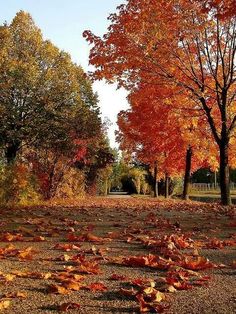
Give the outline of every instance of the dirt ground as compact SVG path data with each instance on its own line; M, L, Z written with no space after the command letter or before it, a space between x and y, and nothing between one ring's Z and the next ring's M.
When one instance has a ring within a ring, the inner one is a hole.
M34 207L0 208L0 284L1 294L0 307L4 313L24 314L30 312L34 314L58 313L63 310L62 303L75 302L79 308L73 309L65 309L67 313L140 313L140 309L147 312L160 312L180 314L212 313L225 314L236 313L236 286L235 282L236 268L236 232L235 207L223 208L218 205L187 202L128 199L106 199L99 198L84 200L77 204L69 205L38 206ZM161 290L161 301L153 300L153 295ZM141 295L146 303L141 305L136 295ZM65 288L61 291L55 291L54 285ZM68 281L76 282L78 286L68 285ZM149 260L162 257L157 263ZM148 287L154 291L149 296ZM198 265L192 261L201 261ZM174 278L170 279L171 273Z

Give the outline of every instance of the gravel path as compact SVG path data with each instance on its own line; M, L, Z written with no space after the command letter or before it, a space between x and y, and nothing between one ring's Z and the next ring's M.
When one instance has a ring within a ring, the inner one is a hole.
M145 244L146 239L161 239L165 236L174 235L179 236L184 235L188 241L198 244L197 254L206 257L213 263L217 265L223 264L226 266L197 271L200 275L211 276L206 286L193 286L187 290L179 290L173 293L165 293L169 307L165 312L179 314L215 313L222 314L231 314L236 313L236 289L235 278L236 270L232 265L236 258L235 245L232 244L236 239L234 213L234 207L223 212L218 205L169 202L159 202L152 200L122 200L116 199L106 200L100 199L85 200L80 205L68 206L46 206L31 208L1 208L0 213L0 251L0 272L0 286L2 298L11 293L19 291L27 294L25 298L18 297L10 299L10 306L2 311L8 314L12 313L23 314L30 312L34 314L47 314L59 313L59 307L62 303L73 302L80 304L80 309L68 310L67 313L140 313L139 304L135 297L125 296L120 293L121 288L129 289L133 286L130 281L137 279L147 279L154 281L166 276L167 271L151 267L135 267L113 262L115 257L146 256L150 253L156 255L161 253L154 248ZM83 275L82 288L78 291L70 291L66 294L59 294L49 293L49 286L53 284L59 284L56 276L76 265L78 274ZM96 260L100 270L100 274L83 274L78 269L78 256L85 256L86 260ZM201 243L207 243L214 238L223 241L228 241L232 243L219 249L205 248ZM105 291L93 291L89 288L91 283L101 283L108 289ZM194 250L191 243L190 247L178 249L179 254L192 255ZM20 253L30 246L35 252L31 255L21 258ZM113 275L125 276L123 280L113 280L109 277ZM78 246L71 247L67 252L61 248L66 244ZM11 245L15 247L10 249L11 254L1 249ZM18 274L11 280L5 276L10 274ZM39 272L43 278L36 278ZM15 237L6 236L6 232ZM19 274L23 271L25 276ZM49 277L44 275L50 273ZM60 243L61 247L56 245Z

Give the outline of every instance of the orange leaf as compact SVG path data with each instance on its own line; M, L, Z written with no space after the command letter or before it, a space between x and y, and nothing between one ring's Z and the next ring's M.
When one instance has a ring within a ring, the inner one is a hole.
M107 288L103 283L97 282L98 283L93 283L87 287L89 288L89 289L93 291L106 291L107 289Z
M66 251L79 250L80 250L80 247L78 245L70 244L63 244L59 243L55 245L54 248L55 249Z
M23 236L22 234L18 234L14 235L10 233L5 233L5 234L1 236L0 240L3 241L7 242L18 241L23 241Z
M33 249L30 247L27 248L23 250L20 250L17 255L20 259L25 260L31 260L33 257Z
M181 264L182 267L192 270L202 270L210 268L214 268L212 267L216 266L207 259L203 257L197 256L199 257L186 257L184 261Z

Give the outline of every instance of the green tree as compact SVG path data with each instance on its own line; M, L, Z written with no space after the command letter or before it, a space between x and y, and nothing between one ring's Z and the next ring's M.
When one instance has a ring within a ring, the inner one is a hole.
M0 130L0 145L4 149L7 162L10 163L14 161L19 151L24 147L48 148L59 151L68 152L72 156L76 146L74 140L78 138L86 138L93 137L101 127L101 122L97 105L97 98L92 91L91 84L80 67L74 64L68 54L60 50L49 41L44 41L41 32L28 13L20 11L9 25L5 24L0 27L0 112L2 119Z

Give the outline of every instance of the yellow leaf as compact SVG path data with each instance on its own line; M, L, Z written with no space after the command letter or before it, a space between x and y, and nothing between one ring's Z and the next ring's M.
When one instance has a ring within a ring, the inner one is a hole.
M8 308L10 305L10 300L5 299L1 299L0 302L0 310Z
M159 291L157 291L155 295L155 300L154 298L153 302L162 302L160 301L165 300L165 294Z
M176 288L175 290L174 286L170 285L167 287L167 291L171 293L172 293L176 292Z

